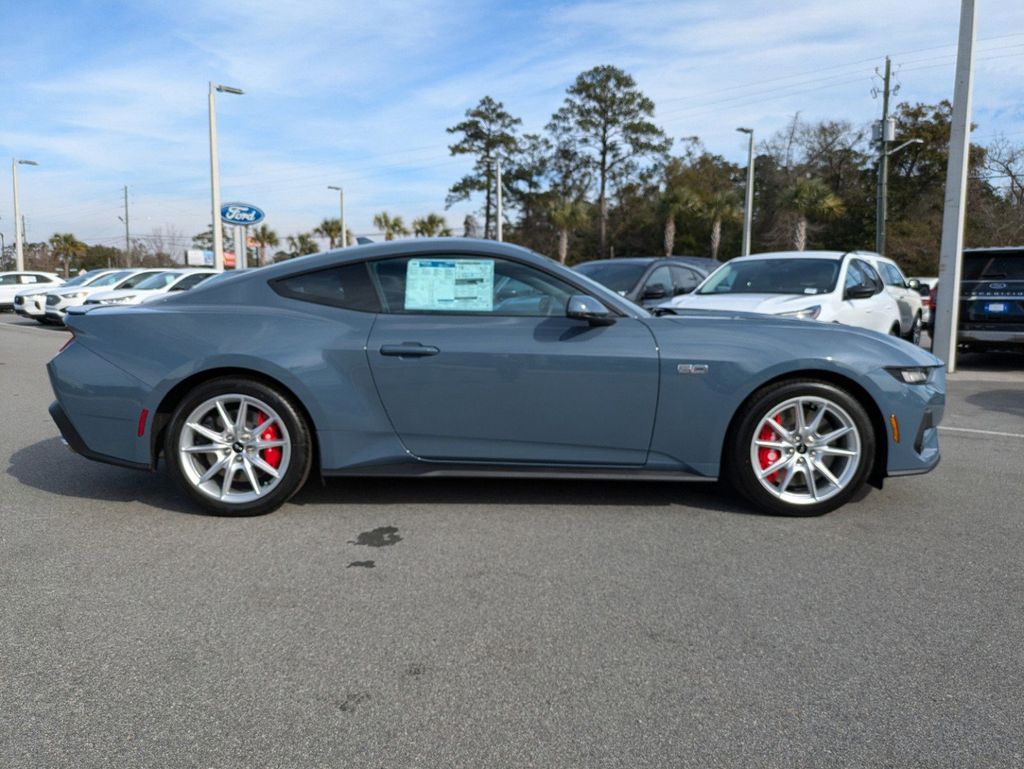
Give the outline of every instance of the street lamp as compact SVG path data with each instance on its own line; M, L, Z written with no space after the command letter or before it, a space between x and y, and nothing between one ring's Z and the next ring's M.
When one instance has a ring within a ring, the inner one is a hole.
M883 152L883 157L878 166L878 210L876 214L876 253L884 254L886 247L887 208L888 192L888 165L887 158L907 147L914 144L924 144L923 140L919 138L913 138L906 141L894 148L888 150L887 145L890 140L885 138L885 127L883 124L880 142Z
M752 212L754 185L754 132L752 128L738 127L737 131L748 135L748 162L745 197L742 245L742 255L746 256L751 253Z
M347 237L345 221L344 196L343 188L340 186L328 185L327 189L339 191L340 220L341 234L341 244L342 248L347 247Z
M220 196L215 107L215 91L239 95L244 93L242 89L216 84L211 81L209 85L209 98L208 96L211 171L212 227L214 254L214 266L216 270L223 270L223 239L220 215Z
M17 167L19 165L26 165L35 166L39 165L35 161L27 160L12 159L12 170L15 226L16 258L16 264L15 269L18 271L24 271L23 243L23 228L20 210Z

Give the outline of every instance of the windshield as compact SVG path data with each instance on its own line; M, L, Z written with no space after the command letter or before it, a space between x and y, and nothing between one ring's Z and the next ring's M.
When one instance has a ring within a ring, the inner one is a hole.
M575 270L598 282L614 291L621 293L628 293L633 289L647 268L647 264L625 263L618 263L610 261L592 261L575 266Z
M812 295L830 293L835 287L841 263L838 259L795 258L791 259L779 258L726 263L706 280L696 293L703 295L712 294L785 294Z
M101 287L113 285L119 282L131 274L130 271L120 271L102 276L88 284L91 287Z
M962 279L967 280L1024 280L1024 249L1018 252L984 253L967 253L964 258Z
M147 278L136 285L135 288L139 290L154 290L166 287L176 280L180 278L181 274L168 272L166 273L158 273Z
M85 273L65 281L62 285L63 287L74 286L85 284L97 277L96 273Z

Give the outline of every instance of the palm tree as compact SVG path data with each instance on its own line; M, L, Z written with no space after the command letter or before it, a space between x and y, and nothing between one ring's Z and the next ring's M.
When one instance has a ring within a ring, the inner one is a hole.
M385 241L392 241L397 236L406 236L410 234L409 230L405 227L404 222L401 216L397 216L391 217L386 211L374 215L373 219L373 223L376 228L384 233Z
M583 201L577 200L575 201L563 201L553 203L549 213L551 221L559 233L558 253L560 262L565 265L567 257L569 232L585 225L589 218L589 210Z
M356 243L356 237L350 229L346 228L346 235L345 240L343 244L345 246L352 245Z
M328 239L329 243L329 249L333 250L341 239L342 229L340 219L336 218L329 218L324 220L312 231L316 235Z
M63 262L64 274L65 279L69 276L70 262L72 258L80 257L84 256L87 250L87 245L79 240L71 233L55 233L49 240L52 252L56 256Z
M300 233L297 235L289 235L287 238L289 249L289 253L292 258L309 254L317 253L319 248L311 233Z
M277 247L279 243L279 239L275 231L271 229L264 223L254 230L252 237L258 246L258 264L261 265L266 262L266 251L267 247Z
M699 207L699 200L696 194L688 187L675 185L668 186L659 199L659 213L664 222L664 236L663 241L664 253L665 257L673 255L676 230L676 220L681 214L695 212Z
M782 207L796 215L793 231L793 246L795 250L802 251L806 249L808 223L808 219L829 219L841 216L846 211L842 200L819 178L797 178L782 194L781 201Z
M431 213L424 217L414 219L412 223L414 235L417 237L449 237L453 234L451 228L449 228L443 216L435 213Z
M710 195L701 205L701 210L703 217L711 222L711 258L717 260L721 241L721 231L723 222L734 222L739 220L742 214L735 194L730 191L718 191Z

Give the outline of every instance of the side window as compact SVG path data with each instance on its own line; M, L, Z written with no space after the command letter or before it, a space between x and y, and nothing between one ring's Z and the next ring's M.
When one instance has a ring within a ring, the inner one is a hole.
M671 271L674 295L686 294L694 290L701 280L700 275L691 269L683 267L671 266Z
M115 288L120 289L131 289L136 287L140 283L158 273L152 272L144 272L133 275Z
M0 278L0 285L15 285L19 283L19 275L2 275Z
M187 290L197 285L204 280L208 278L212 274L202 273L196 273L182 278L180 281L170 288L170 291L180 291Z
M846 284L847 288L854 286L863 286L872 288L876 292L883 290L883 284L881 279L875 269L867 263L858 259L853 259L850 263Z
M376 291L371 283L365 262L359 262L293 276L275 281L271 285L274 291L283 296L298 300L364 312L380 312L380 303Z
M569 296L577 292L573 287L537 269L509 260L469 256L440 256L406 257L372 262L368 264L371 277L383 297L383 311L388 313L463 314L467 313L534 317L563 316Z
M880 266L882 277L886 285L901 288L905 286L905 281L897 269L892 265L883 261Z
M641 298L655 299L657 298L668 297L672 295L672 280L670 271L668 267L663 265L655 269L648 278L645 283L641 294Z

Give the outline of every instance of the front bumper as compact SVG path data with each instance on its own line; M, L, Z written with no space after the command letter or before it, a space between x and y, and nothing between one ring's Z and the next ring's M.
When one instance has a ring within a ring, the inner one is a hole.
M944 414L945 400L945 371L942 367L935 369L929 382L919 385L904 385L893 380L896 386L891 392L893 396L878 405L882 407L888 440L888 457L886 474L892 477L927 473L938 465L940 458L938 427ZM891 417L895 417L899 428L898 439L892 428Z

